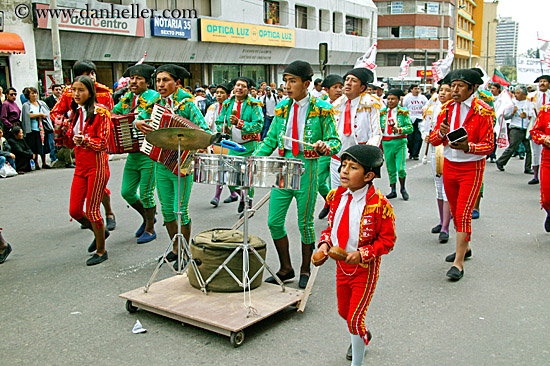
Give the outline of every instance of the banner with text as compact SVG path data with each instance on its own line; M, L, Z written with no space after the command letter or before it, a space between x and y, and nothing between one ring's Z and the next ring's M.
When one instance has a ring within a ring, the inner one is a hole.
M521 84L534 84L534 80L543 74L550 74L550 67L543 62L542 63L542 71L541 68L541 61L536 58L530 58L519 56L517 59L517 82Z
M295 31L281 27L265 26L250 24L204 19L199 19L200 23L200 41L207 42L232 43L287 47L295 47Z

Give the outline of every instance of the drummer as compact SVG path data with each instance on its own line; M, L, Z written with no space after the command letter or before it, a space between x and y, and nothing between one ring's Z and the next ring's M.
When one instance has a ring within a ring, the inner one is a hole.
M154 197L154 192L156 181L156 173L154 161L148 156L140 152L129 153L123 171L121 194L128 204L139 213L143 221L135 234L138 244L150 242L156 238L154 227L156 208ZM150 118L150 112L154 103L158 103L160 99L160 94L149 88L154 67L146 64L140 64L129 67L122 76L130 78L128 91L113 108L112 114L123 115L131 113L138 113L134 125L147 124L143 120ZM139 186L139 196L137 192Z
M298 215L298 225L301 236L302 265L301 263L299 287L305 288L309 279L311 257L315 240L313 217L318 184L319 166L319 157L333 155L339 151L341 144L336 129L332 106L328 103L313 97L307 91L312 80L313 72L311 65L303 61L294 61L285 68L283 75L288 98L280 102L275 109L275 116L268 133L255 156L270 156L274 150L278 148L279 156L300 159L305 163L305 172L301 177L300 190L272 189L269 208L268 225L279 256L280 266L277 276L283 281L292 280L295 275L290 259L288 234L285 229L285 220L292 198L296 199ZM284 136L307 142L311 146L283 139ZM276 283L274 277L269 277L265 282Z
M221 84L215 87L215 94L216 102L210 105L205 116L205 121L210 127L211 132L214 133L217 131L216 119L218 118L221 112L223 102L228 99L232 89L232 84ZM210 202L214 207L218 206L220 197L223 189L223 185L217 185L216 190L215 196Z
M231 140L245 147L246 151L241 152L232 150L228 152L228 156L250 156L257 150L263 127L263 118L262 103L248 95L250 88L255 86L254 81L246 77L240 77L232 80L233 88L233 95L222 104L222 109L216 121L218 131L222 131L231 134ZM231 196L224 200L224 203L229 203L237 200L236 191L238 187L230 186ZM242 213L244 209L244 193L241 191L241 200L238 207L238 212ZM253 189L249 189L250 205L252 205Z
M183 67L171 64L166 64L156 68L154 75L156 82L156 88L161 98L159 104L166 107L174 113L193 122L204 130L210 132L209 126L205 122L203 115L193 101L193 96L184 90L181 85L185 78L190 77L190 73ZM178 203L176 196L178 191L178 176L162 164L156 163L156 173L157 191L160 201L165 225L170 239L174 238L178 231L176 214ZM181 196L178 200L181 204L181 230L185 239L189 243L191 231L191 220L188 212L188 208L193 180L192 172L181 179ZM136 127L145 134L154 130L149 124L150 120L146 120L141 123L136 123ZM174 241L173 251L166 256L167 261L177 261L177 241Z
M326 201L326 197L330 190L330 166L331 156L322 156L319 160L319 174L318 191L325 201L325 205L319 214L319 219L323 219L327 217L329 212L330 207ZM332 74L326 77L321 84L321 85L326 93L321 99L333 104L338 98L342 97L344 81L340 75Z

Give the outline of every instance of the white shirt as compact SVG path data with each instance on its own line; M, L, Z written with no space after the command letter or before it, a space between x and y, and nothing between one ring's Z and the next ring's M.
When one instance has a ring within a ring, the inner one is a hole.
M310 93L313 97L317 98L321 98L327 93L323 90L319 91L317 91L314 87Z
M309 99L310 97L308 93L303 99L299 101L295 101L292 105L288 110L288 117L286 129L285 136L293 138L293 125L294 111L295 105L298 105L297 121L298 133L298 140L304 140L304 131L307 111L309 107ZM284 148L292 151L292 141L284 139ZM303 144L299 144L299 151L303 151Z
M386 121L386 125L383 131L380 132L382 132L382 136L390 137L391 136L392 137L399 136L392 133L388 134L388 126L395 125L397 128L397 119L398 107L396 107L392 109L388 109L387 114ZM390 115L390 110L391 112L391 118Z
M546 104L550 104L550 89L545 92L541 92L540 90L536 91L533 100L534 107L538 113L543 105Z
M421 93L417 96L412 95L412 93L408 93L404 98L403 103L404 108L408 109L410 114L411 121L413 122L417 119L422 119L423 113L422 109L424 105L428 102L428 99Z
M212 132L214 133L218 132L217 131L216 121L219 116L221 110L220 106L221 107L220 103L216 102L214 104L210 105L204 118L207 125L209 125Z
M462 150L456 149L452 149L448 143L444 148L444 157L451 161L456 162L463 162L476 161L481 160L486 158L482 155L468 154ZM458 128L462 127L470 110L474 97L473 93L468 99L460 103L460 119L459 123ZM449 117L450 121L449 127L449 131L454 131L454 123L456 118L457 112L456 114L457 108L453 108L452 115ZM453 106L456 102L452 102Z
M426 112L426 116L422 124L422 137L423 139L431 133L437 122L438 116L441 111L442 103L437 99L429 108Z
M342 194L340 202L333 219L333 229L331 232L331 241L333 246L340 246L337 235L338 229L347 203L348 197L351 193L352 198L350 203L349 212L349 236L348 241L345 246L345 250L349 253L358 250L360 225L364 208L366 203L366 196L370 185L366 185L366 186L352 193L349 189Z
M164 97L165 103L165 105L164 106L168 108L173 112L174 105L174 101L173 99L174 93L171 94L165 98Z
M235 127L237 126L232 126L231 130L232 134L232 141L233 141L240 144L247 142L242 139L242 131L238 128ZM243 112L245 104L246 104L246 99L242 101L241 102L241 115L237 115L237 116L240 120ZM232 109L233 110L237 111L238 109L237 107L239 102L236 97L235 98Z
M84 130L85 122L87 118L87 113L86 109L82 106L79 106L76 112L77 114L77 119L74 125L73 130L73 136L77 135L82 134L83 130ZM79 119L80 113L80 109L82 112L82 119L83 117L82 124L82 128L81 130L80 123L80 117Z
M275 97L273 93L272 92L271 97L266 96L268 95L267 94L263 97L266 110L265 115L271 117L275 116L275 109L277 102Z
M350 110L351 118L351 124L352 132L348 137L343 134L344 128L346 104L349 99L344 95L338 99L333 103L335 110L335 120L339 137L341 141L341 148L337 156L339 158L342 152L352 146L360 144L367 144L375 146L379 146L381 141L382 134L380 128L379 103L370 94L366 93L351 100Z
M517 111L512 115L509 124L509 126L523 129L527 128L530 122L530 118L534 116L534 111L533 106L531 101L526 99L522 101L514 100L514 105L506 110L505 117L513 112L514 106L517 107ZM520 116L522 112L526 113L527 117L522 119Z

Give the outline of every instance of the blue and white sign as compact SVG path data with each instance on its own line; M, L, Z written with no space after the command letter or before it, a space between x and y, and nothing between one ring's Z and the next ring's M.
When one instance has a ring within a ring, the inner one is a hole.
M178 38L183 38L187 39L191 38L191 20L189 19L168 18L160 17L151 18L151 36L169 37Z

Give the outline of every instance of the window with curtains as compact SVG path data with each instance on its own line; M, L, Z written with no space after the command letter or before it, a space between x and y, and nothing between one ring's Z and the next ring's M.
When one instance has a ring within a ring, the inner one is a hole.
M295 20L296 28L307 29L307 7L296 5L295 8Z
M364 35L363 34L363 19L358 18L354 17L346 16L346 34L360 36Z

